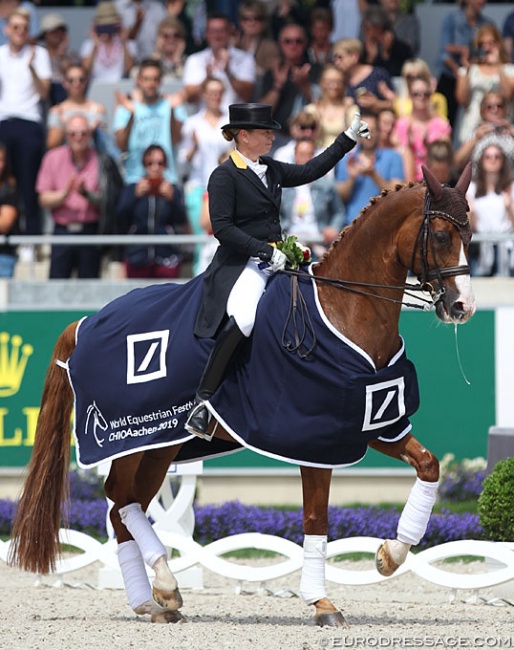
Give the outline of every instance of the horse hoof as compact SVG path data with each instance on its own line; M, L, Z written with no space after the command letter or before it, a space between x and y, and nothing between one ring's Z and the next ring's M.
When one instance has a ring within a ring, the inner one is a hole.
M174 611L178 610L183 604L182 597L178 588L172 591L159 589L154 586L152 590L152 595L155 602L165 610Z
M390 554L388 547L388 541L386 540L381 544L376 553L375 558L375 565L378 572L382 575L388 577L394 574L394 572L398 569L400 565L393 560Z
M334 612L320 614L316 616L316 624L320 627L337 627L347 629L349 629L349 626L346 621L343 615L339 610Z
M151 617L151 622L163 624L176 623L186 622L188 620L178 611L163 610L158 612L153 613Z

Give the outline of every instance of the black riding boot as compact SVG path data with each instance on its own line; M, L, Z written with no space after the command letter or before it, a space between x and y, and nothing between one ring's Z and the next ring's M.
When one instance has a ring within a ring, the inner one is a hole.
M206 433L210 419L210 414L204 402L209 399L219 387L229 363L240 344L245 337L239 328L234 318L230 317L228 321L218 336L211 352L206 366L202 375L195 399L195 403L190 412L185 427L187 431L207 440L211 440L213 435Z

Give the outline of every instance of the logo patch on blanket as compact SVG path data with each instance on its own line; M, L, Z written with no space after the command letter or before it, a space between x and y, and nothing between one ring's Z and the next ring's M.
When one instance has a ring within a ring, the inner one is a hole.
M197 339L192 332L203 289L202 275L185 285L163 284L136 290L114 301L80 324L76 349L68 362L70 380L75 394L75 432L78 464L86 467L140 450L183 443L176 462L193 460L249 448L270 456L295 463L327 467L343 466L357 462L365 455L368 441L378 437L385 440L397 440L410 430L409 416L417 409L419 400L416 374L402 347L388 367L377 371L367 355L333 329L320 308L314 284L310 278L301 278L300 287L317 338L312 352L306 360L283 347L283 340L295 340L291 322L284 331L289 309L290 278L283 275L273 277L259 305L255 330L230 368L222 385L212 399L210 408L235 439L235 443L215 439L209 442L193 437L184 430L185 420L213 343L212 339ZM313 343L312 332L306 330L304 344L308 349Z

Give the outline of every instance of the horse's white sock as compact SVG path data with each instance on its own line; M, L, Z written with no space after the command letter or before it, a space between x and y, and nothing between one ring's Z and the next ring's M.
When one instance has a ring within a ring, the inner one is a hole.
M133 503L119 509L119 513L122 521L132 536L136 541L142 556L146 564L153 567L158 558L167 555L166 549L158 537L148 519L143 512L140 503Z
M327 535L304 535L303 553L303 563L300 587L300 593L303 600L308 604L312 604L326 596L325 579L325 565L327 545Z
M146 571L142 555L137 544L134 540L119 543L117 553L120 567L125 587L126 594L131 608L135 610L148 601L152 601L152 592L149 580Z
M428 523L437 494L438 482L428 482L417 478L415 483L412 488L399 520L397 531L397 540L406 544L413 545L417 545L425 534Z

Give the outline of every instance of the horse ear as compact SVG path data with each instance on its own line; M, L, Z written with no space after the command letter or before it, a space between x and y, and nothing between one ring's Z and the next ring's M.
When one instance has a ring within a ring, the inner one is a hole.
M441 184L429 169L422 164L422 170L423 176L430 194L435 201L439 200L443 193L443 188Z
M465 196L471 180L472 172L472 165L470 161L464 169L459 178L456 184L455 188L459 190Z

